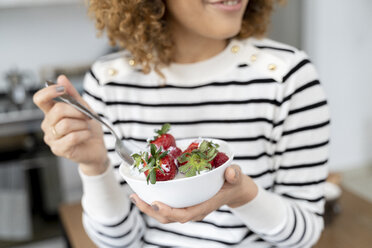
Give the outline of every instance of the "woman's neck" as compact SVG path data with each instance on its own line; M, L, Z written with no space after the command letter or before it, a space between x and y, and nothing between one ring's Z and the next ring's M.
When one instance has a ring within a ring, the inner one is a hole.
M227 40L218 40L205 37L198 35L192 34L184 30L174 30L173 35L173 39L175 47L173 61L176 63L193 63L205 60L210 58L218 54L224 50L227 44Z

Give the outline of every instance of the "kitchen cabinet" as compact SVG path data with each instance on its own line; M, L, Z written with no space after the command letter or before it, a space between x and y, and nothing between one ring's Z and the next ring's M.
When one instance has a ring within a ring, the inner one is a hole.
M43 113L32 102L32 96L36 89L27 91L23 104L16 105L5 92L0 92L0 221L0 247L7 247L40 239L49 238L60 234L60 230L57 225L58 219L56 214L58 206L62 199L58 160L50 151L49 147L43 142L43 135L40 128L41 122L43 118Z

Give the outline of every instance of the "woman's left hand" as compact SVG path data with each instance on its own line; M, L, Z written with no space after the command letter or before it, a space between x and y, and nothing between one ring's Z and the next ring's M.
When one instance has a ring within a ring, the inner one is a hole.
M155 202L150 205L141 200L136 194L132 194L130 198L142 212L164 224L175 222L185 223L191 221L199 221L205 218L210 213L220 208L221 206L226 205L233 208L243 205L251 201L257 194L258 189L257 186L251 178L241 173L241 168L237 165L232 165L225 170L225 183L219 192L209 200L194 206L183 208L173 208L160 202Z

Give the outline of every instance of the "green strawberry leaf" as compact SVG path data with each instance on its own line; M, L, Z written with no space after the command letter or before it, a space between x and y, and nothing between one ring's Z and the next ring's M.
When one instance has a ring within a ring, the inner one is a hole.
M203 140L199 147L200 152L202 152L202 153L206 151L208 149L209 145L209 143L207 141Z
M195 168L190 168L185 175L188 177L195 176L197 171L196 170Z
M160 159L164 158L167 154L168 156L169 151L168 150L164 152L159 156L157 157Z
M156 156L156 146L154 144L150 144L150 150L151 154L153 157Z
M150 176L150 180L151 184L155 184L156 182L156 170L154 169L152 169L149 174Z
M171 125L169 123L165 123L160 130L157 130L157 133L160 135L168 133L169 129L170 131Z
M184 153L180 155L177 159L179 163L184 163L188 161L190 156L191 156L191 153Z
M171 128L171 125L169 123L165 123L161 128L162 129L155 130L155 133L157 133L157 135L153 137L154 138L150 141L154 141L159 137L164 134L168 133Z
M146 180L147 184L149 184L150 178L150 173L146 176Z
M190 167L190 165L186 164L184 165L183 165L178 168L181 173L186 174Z
M210 170L213 168L209 162L214 159L218 152L217 148L219 147L218 144L215 144L209 141L203 140L200 145L199 148L194 150L190 153L184 153L178 158L178 162L185 165L179 166L179 171L184 174L188 177L190 176L194 176L202 171L206 170Z
M142 162L142 158L141 154L136 154L138 153L134 154L131 155L134 160L134 162L133 166L137 168L139 168L139 167Z
M157 161L153 158L155 157L151 157L149 160L149 162L147 166L148 167L151 169L153 166L154 168L154 166L156 162Z
M148 152L144 152L142 157L144 160L144 161L148 162L149 157L149 153Z

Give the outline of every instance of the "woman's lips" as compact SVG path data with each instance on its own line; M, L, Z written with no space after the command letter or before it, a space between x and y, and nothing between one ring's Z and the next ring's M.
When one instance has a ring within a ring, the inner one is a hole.
M207 3L210 4L214 7L224 11L237 11L241 9L242 7L242 0L227 0L223 1L211 1Z

